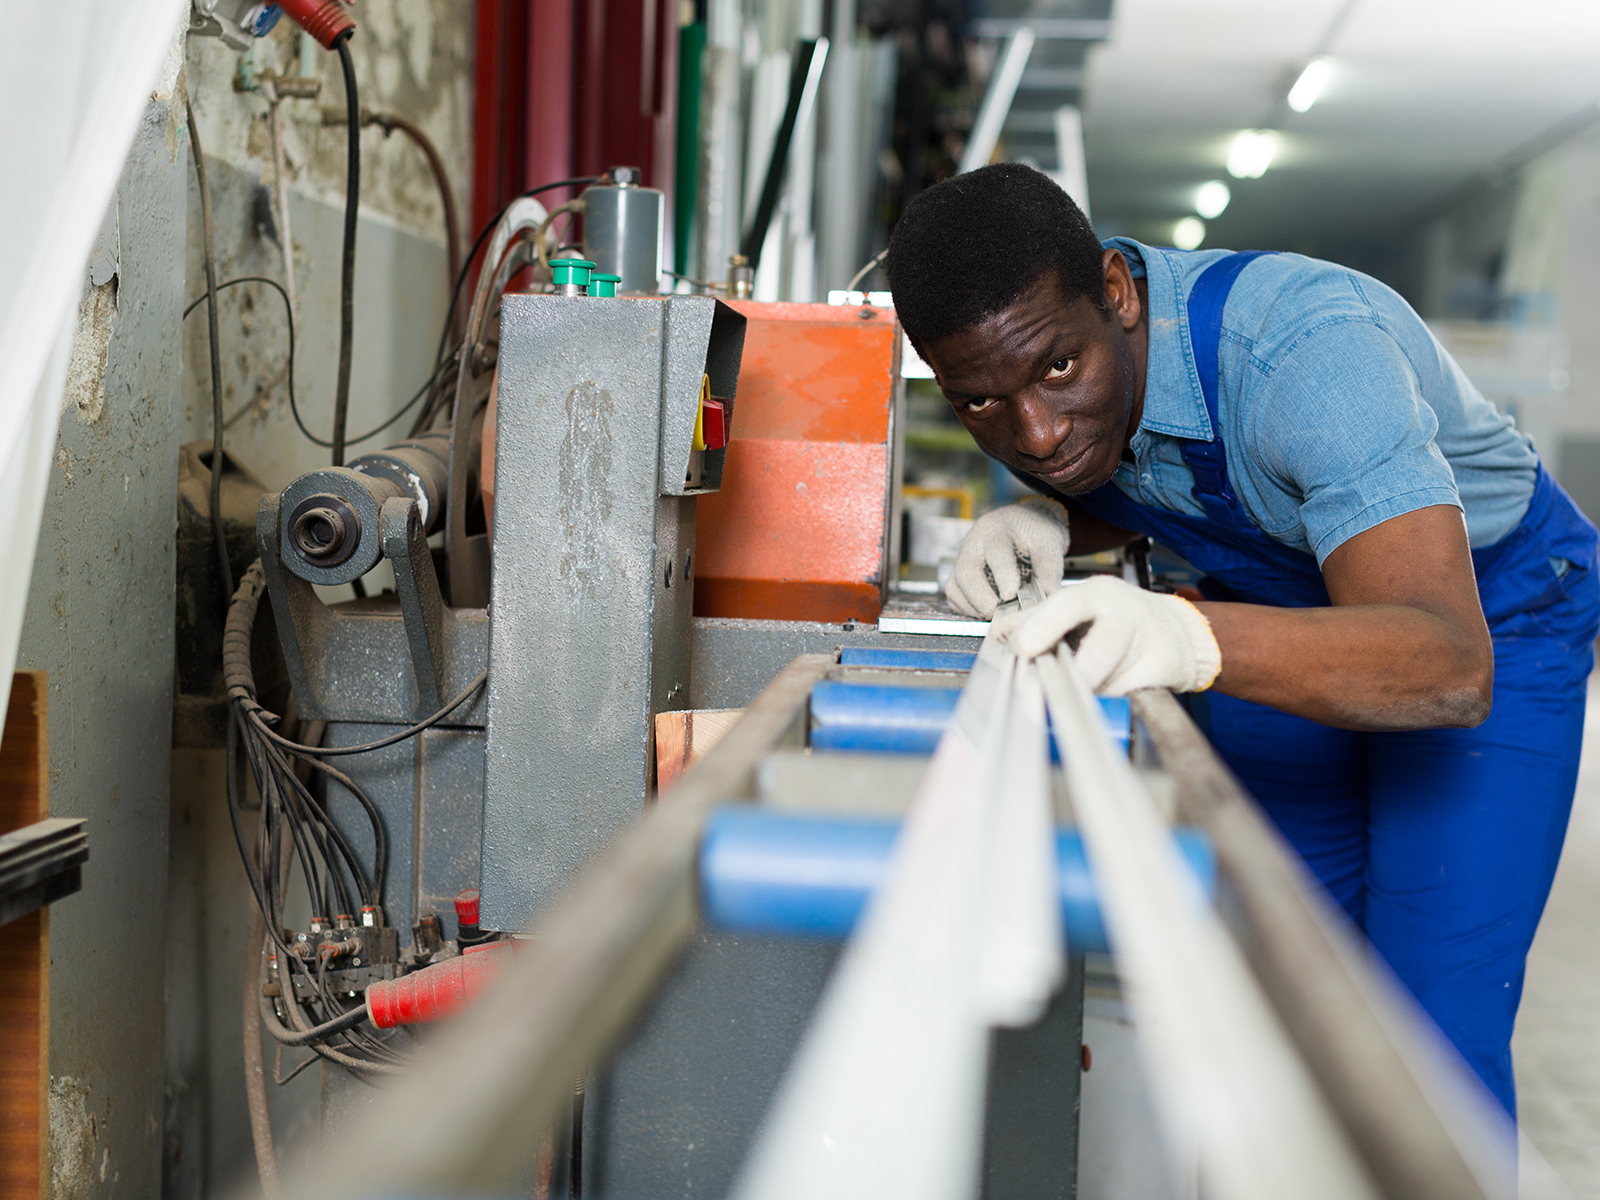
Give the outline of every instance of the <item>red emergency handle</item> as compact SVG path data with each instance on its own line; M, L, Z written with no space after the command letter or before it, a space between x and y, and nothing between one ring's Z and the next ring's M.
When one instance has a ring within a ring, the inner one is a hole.
M371 1023L380 1028L436 1021L451 1016L481 993L493 980L508 960L511 941L489 943L470 952L390 981L379 981L368 986L366 1004Z
M338 39L355 28L355 23L338 0L276 0L282 11L308 32L326 49L332 49Z

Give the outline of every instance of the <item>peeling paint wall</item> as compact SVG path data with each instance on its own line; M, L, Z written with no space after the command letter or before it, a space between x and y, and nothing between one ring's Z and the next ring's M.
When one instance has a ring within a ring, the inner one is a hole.
M213 189L219 281L250 274L284 279L268 104L262 92L236 90L257 71L312 75L322 83L317 100L283 100L279 122L291 186L290 212L299 316L294 382L303 421L324 440L330 433L338 349L338 303L347 130L322 124L324 108L342 111L345 101L337 56L305 42L286 18L247 55L212 39L190 38L187 76ZM405 135L362 130L362 174L356 286L356 335L349 430L359 435L395 412L427 377L449 295L444 223L437 185L422 153ZM423 128L443 156L459 211L466 213L470 185L472 6L449 0L373 0L352 10L359 27L350 42L362 107L407 117ZM302 472L326 463L328 451L301 435L288 409L288 340L282 300L268 288L251 284L223 292L221 327L225 411L231 448L270 486L280 487ZM185 326L183 440L209 439L211 404L206 322L198 309ZM198 192L190 175L189 290L195 298L204 290ZM353 451L379 448L406 435L404 421Z
M90 851L81 892L51 906L49 1194L58 1200L157 1195L160 1184L163 981L173 635L179 322L183 288L183 156L168 149L168 117L177 64L146 113L86 272L52 475L34 565L17 668L48 671L51 812L88 819Z

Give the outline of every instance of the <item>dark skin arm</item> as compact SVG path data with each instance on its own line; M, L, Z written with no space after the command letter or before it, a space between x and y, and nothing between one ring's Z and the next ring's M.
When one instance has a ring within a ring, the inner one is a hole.
M1197 605L1211 623L1223 658L1216 690L1346 729L1383 730L1477 726L1489 715L1494 671L1493 647L1481 607L1462 513L1453 506L1433 506L1392 518L1342 544L1325 560L1322 574L1334 607L1299 609L1204 601Z
M1488 716L1492 700L1493 648L1481 608L1462 512L1451 506L1434 506L1390 519L1344 543L1324 560L1323 573L1332 608L1300 609L1201 601L1220 648L1222 666L1215 690L1339 727L1369 731L1476 726ZM1064 300L1052 276L1005 310L972 328L922 348L958 416L986 451L1068 495L1085 492L1107 481L1141 421L1148 334L1144 282L1132 280L1120 252L1104 255L1106 309L1101 313L1086 299ZM1136 535L1091 517L1069 500L1073 554L1124 546Z
M1452 506L1433 506L1395 517L1343 543L1324 562L1324 580L1334 607L1297 609L1205 600L1196 604L1210 622L1222 654L1222 671L1213 689L1341 728L1375 730L1475 726L1488 716L1493 682L1493 647L1481 609L1462 514ZM1087 554L1122 547L1138 535L1095 518L1069 501L1073 553Z

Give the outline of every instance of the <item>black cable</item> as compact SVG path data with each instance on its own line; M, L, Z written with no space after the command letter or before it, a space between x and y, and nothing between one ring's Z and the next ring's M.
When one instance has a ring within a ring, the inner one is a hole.
M294 385L297 332L286 289L277 280L267 277L252 276L236 278L217 284L216 291L220 292L234 286L249 283L261 283L271 287L277 291L285 306L288 335L287 391L292 416L301 433L312 443L325 448L332 447L332 441L320 438L308 429L298 408ZM346 440L346 447L357 445L375 437L400 419L437 383L444 367L439 367L404 405L379 425L360 435ZM185 319L201 304L208 300L210 291L190 303L182 312Z
M210 492L210 520L225 596L232 598L234 585L221 516L221 484L224 465L224 437L223 394L221 380L220 348L212 205L197 124L192 107L186 94L185 105L201 203L205 276L207 283L209 356L212 394L213 428Z
M489 670L485 669L459 694L426 719L384 739L352 747L309 747L290 741L273 731L258 714L266 711L257 704L246 711L271 741L297 755L308 758L334 757L364 753L389 746L413 737L437 724L472 696L487 680Z
M360 109L354 68L348 45L348 33L335 42L343 75L347 110L347 174L341 271L340 324L340 347L332 435L332 466L343 466L353 344L353 300L360 179Z
M230 604L224 632L223 669L230 702L226 781L230 821L253 895L266 920L267 938L276 951L282 1013L264 993L260 1001L263 1028L282 1045L309 1046L316 1054L357 1074L393 1073L406 1059L376 1032L359 1028L368 1017L363 1004L347 1012L329 980L331 960L319 955L315 967L290 950L282 928L283 891L288 881L287 863L297 858L316 915L336 915L332 903L353 914L350 886L367 902L381 906L388 854L387 836L380 812L353 778L322 760L323 756L361 753L397 743L438 723L484 685L488 672L481 673L467 689L426 720L382 740L355 747L326 748L287 739L268 726L281 719L258 704L249 652L255 623L266 586L264 565L258 559L244 574ZM348 838L333 816L330 795L312 792L298 772L297 761L346 788L366 812L374 834L373 873L369 881ZM259 854L251 856L242 825L238 746L241 740L262 799ZM325 1019L306 1021L320 1010Z
M358 1025L367 1019L368 1014L364 1008L354 1008L338 1017L303 1031L293 1032L283 1028L281 1022L273 1021L283 1033L273 1030L273 1037L283 1045L296 1046L306 1046L326 1039Z
M543 192L559 188L594 184L600 182L600 177L581 177L547 183L521 193L505 203L481 230L465 258L460 272L453 287L436 356L436 363L443 360L455 311L464 284L480 249L509 209L516 200L533 197Z

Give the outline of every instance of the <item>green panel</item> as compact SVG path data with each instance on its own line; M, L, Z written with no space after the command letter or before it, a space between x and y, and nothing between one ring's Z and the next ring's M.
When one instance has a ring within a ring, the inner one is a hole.
M674 271L689 275L691 235L698 202L698 167L700 132L699 126L702 60L706 34L705 22L697 21L680 28L678 109L674 215Z

